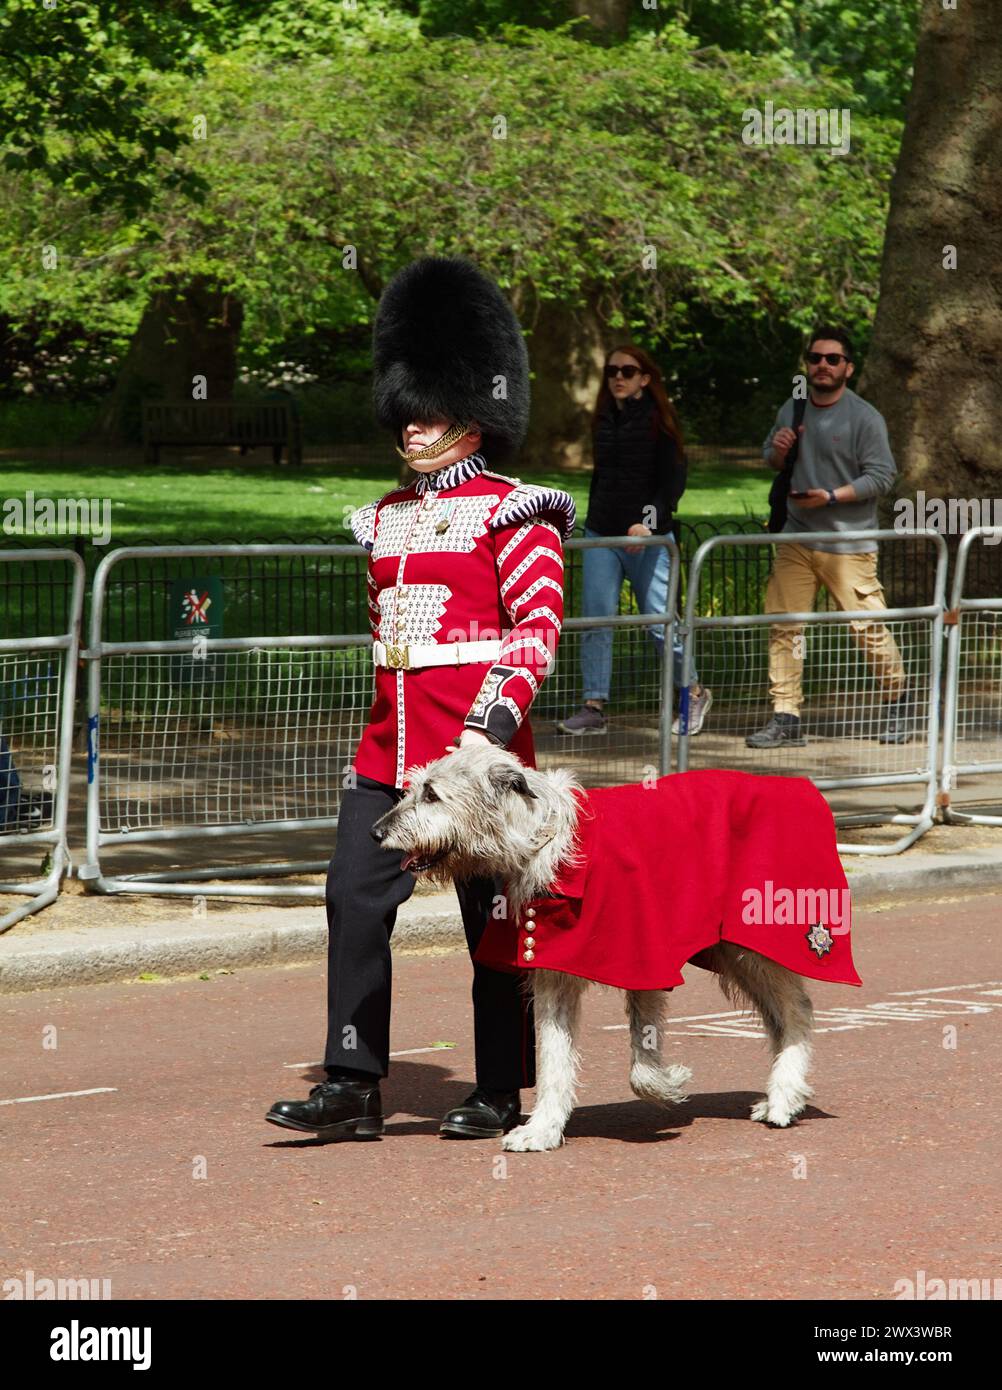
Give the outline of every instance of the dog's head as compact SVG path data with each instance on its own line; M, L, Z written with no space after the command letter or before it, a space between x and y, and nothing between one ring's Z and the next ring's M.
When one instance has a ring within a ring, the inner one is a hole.
M384 848L402 851L402 867L440 881L503 874L509 867L511 837L525 834L531 825L536 797L527 780L525 768L515 755L495 745L467 746L424 766L409 770L409 787L403 798L373 825L371 834Z

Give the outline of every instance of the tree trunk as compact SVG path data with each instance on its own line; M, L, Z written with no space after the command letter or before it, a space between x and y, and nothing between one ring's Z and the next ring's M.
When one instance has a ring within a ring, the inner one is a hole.
M125 357L116 384L101 421L101 436L113 443L137 442L141 437L141 407L143 400L192 400L196 377L204 377L207 401L231 400L237 372L237 350L243 314L241 302L200 277L162 289L151 298Z
M533 378L529 434L520 456L519 466L540 468L581 467L590 464L590 420L599 389L605 354L605 334L597 314L590 308L573 311L554 301L543 301L529 334L528 347Z
M892 446L907 492L921 487L929 494L979 498L997 495L1002 481L1002 57L1002 25L993 5L968 3L944 10L938 0L924 6L903 142L893 182L874 333L862 386L887 420ZM956 269L943 267L948 247L956 247Z
M568 7L572 16L580 16L588 18L597 38L621 38L627 35L632 4L632 0L569 0Z

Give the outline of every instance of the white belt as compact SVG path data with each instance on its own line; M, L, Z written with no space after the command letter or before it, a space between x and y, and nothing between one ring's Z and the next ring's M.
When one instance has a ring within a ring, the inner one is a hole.
M373 642L373 657L375 664L395 669L462 664L497 660L500 654L501 639L492 639L442 644L406 645L389 645L377 640Z

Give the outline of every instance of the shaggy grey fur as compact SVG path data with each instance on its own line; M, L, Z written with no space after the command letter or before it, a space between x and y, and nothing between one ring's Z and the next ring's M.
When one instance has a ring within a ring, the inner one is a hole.
M577 854L575 776L566 770L541 771L524 767L514 755L496 746L471 745L411 772L408 792L372 829L383 845L413 857L413 869L443 883L459 878L500 876L506 883L508 907L514 917L529 900L545 895L562 863ZM751 1118L779 1126L789 1125L804 1108L812 1092L807 1083L813 1010L800 977L761 955L722 942L712 950L720 984L728 998L741 1001L762 1018L774 1058L765 1098L752 1107ZM527 972L535 1000L538 1070L536 1106L528 1122L504 1136L503 1148L516 1151L553 1149L559 1145L574 1105L578 1056L575 1043L582 995L589 982L565 973L537 969ZM685 1066L665 1063L661 1050L667 991L625 991L631 1043L630 1086L637 1096L666 1105L681 1103L692 1072Z

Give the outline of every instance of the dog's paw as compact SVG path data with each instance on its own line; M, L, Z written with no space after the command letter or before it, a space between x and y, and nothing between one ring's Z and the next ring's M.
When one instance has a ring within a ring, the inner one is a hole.
M792 1124L803 1111L805 1102L795 1106L766 1098L755 1103L751 1108L750 1115L752 1120L766 1123L774 1127L784 1128Z
M658 1067L645 1065L641 1066L636 1065L631 1069L630 1080L631 1089L638 1098L667 1106L681 1104L689 1100L685 1088L692 1078L692 1072L688 1067L677 1064Z
M547 1151L560 1147L564 1141L562 1132L558 1126L534 1127L529 1123L511 1130L502 1140L502 1149L512 1152Z

